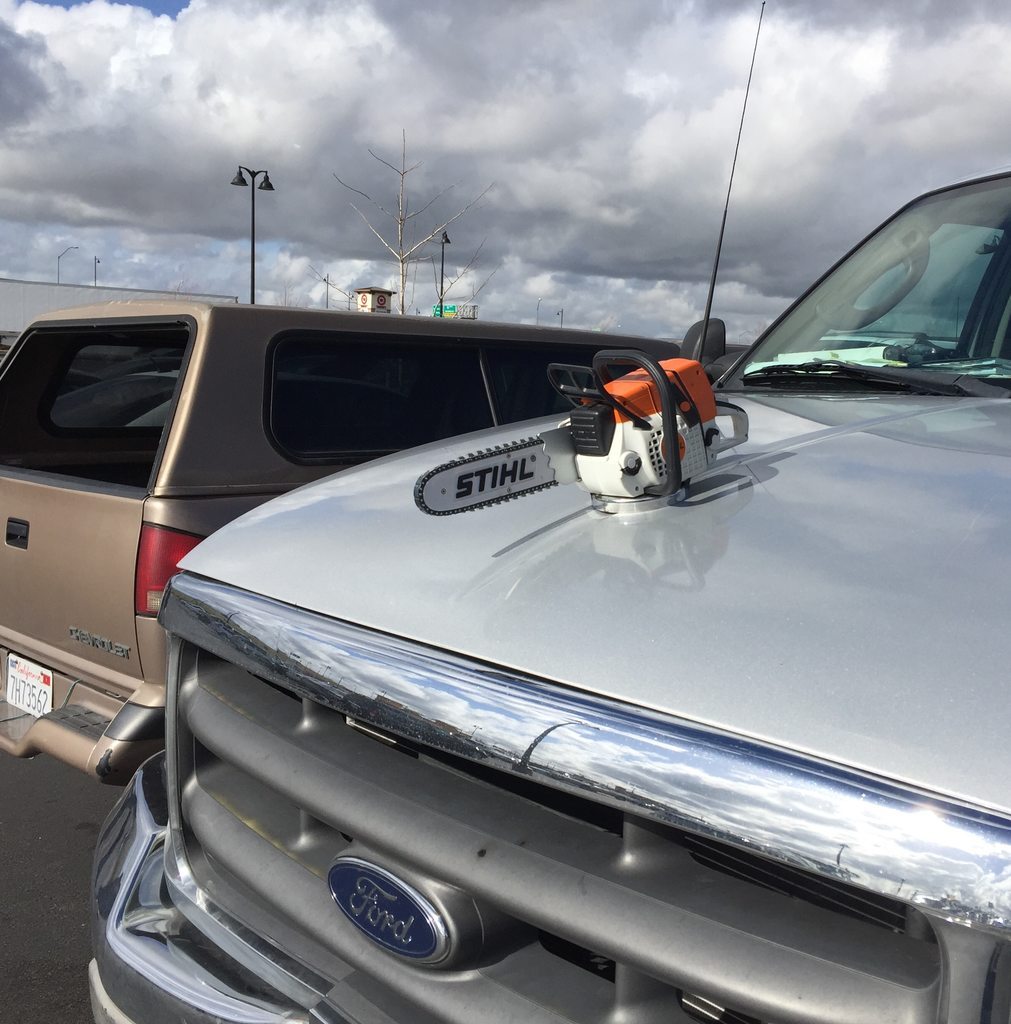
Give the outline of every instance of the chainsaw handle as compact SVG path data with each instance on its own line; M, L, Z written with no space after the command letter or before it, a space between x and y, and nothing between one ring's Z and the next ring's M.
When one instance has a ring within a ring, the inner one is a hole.
M663 443L666 450L667 479L664 484L648 493L657 496L666 496L679 490L683 482L675 408L682 402L687 402L698 416L696 405L691 397L675 384L655 359L643 351L632 349L602 350L595 353L592 364L594 376L599 384L599 389L605 401L631 420L634 425L641 429L650 429L649 423L616 400L606 389L606 384L618 378L608 372L611 367L631 367L643 370L648 374L657 389L660 405Z
M618 400L606 390L606 385L619 378L627 375L627 369L619 374L613 375L609 372L611 367L631 367L646 371L658 389L661 399L666 392L672 391L676 398L676 404L690 422L699 422L697 407L691 395L686 392L677 378L668 374L656 359L645 352L633 349L600 350L593 357L593 374L598 386L601 398L629 419L640 429L649 429L648 422Z

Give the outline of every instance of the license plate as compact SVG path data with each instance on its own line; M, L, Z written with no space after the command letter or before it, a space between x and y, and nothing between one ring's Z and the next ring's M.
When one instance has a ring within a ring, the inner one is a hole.
M14 654L7 655L5 696L8 703L36 717L46 714L52 710L53 688L53 675L51 671Z

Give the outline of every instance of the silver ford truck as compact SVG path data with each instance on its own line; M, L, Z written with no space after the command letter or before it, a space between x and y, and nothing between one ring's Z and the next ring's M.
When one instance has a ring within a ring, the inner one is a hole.
M914 200L838 263L711 387L695 361L608 352L549 372L568 414L432 444L303 488L246 514L189 553L160 610L170 638L167 751L142 768L104 827L95 856L91 982L95 1019L103 1024L281 1024L686 1024L1007 1024L1011 1017L1011 719L1003 679L1011 664L1011 561L1003 540L1011 524L1011 175L957 184Z

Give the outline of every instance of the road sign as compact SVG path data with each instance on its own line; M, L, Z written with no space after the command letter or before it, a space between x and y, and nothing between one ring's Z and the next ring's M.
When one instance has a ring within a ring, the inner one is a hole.
M443 312L442 314L444 318L455 318L457 315L457 306L454 304L443 304ZM435 304L432 308L432 315L436 317L440 316L439 305Z

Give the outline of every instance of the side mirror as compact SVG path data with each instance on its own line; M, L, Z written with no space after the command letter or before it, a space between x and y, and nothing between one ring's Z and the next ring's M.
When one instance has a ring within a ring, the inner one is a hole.
M712 382L716 382L726 373L739 357L743 349L737 351L729 352L725 355L704 366L706 372Z
M703 321L696 322L689 328L681 345L681 357L697 360L705 366L726 354L726 328L723 319L710 318L704 340L702 336Z

